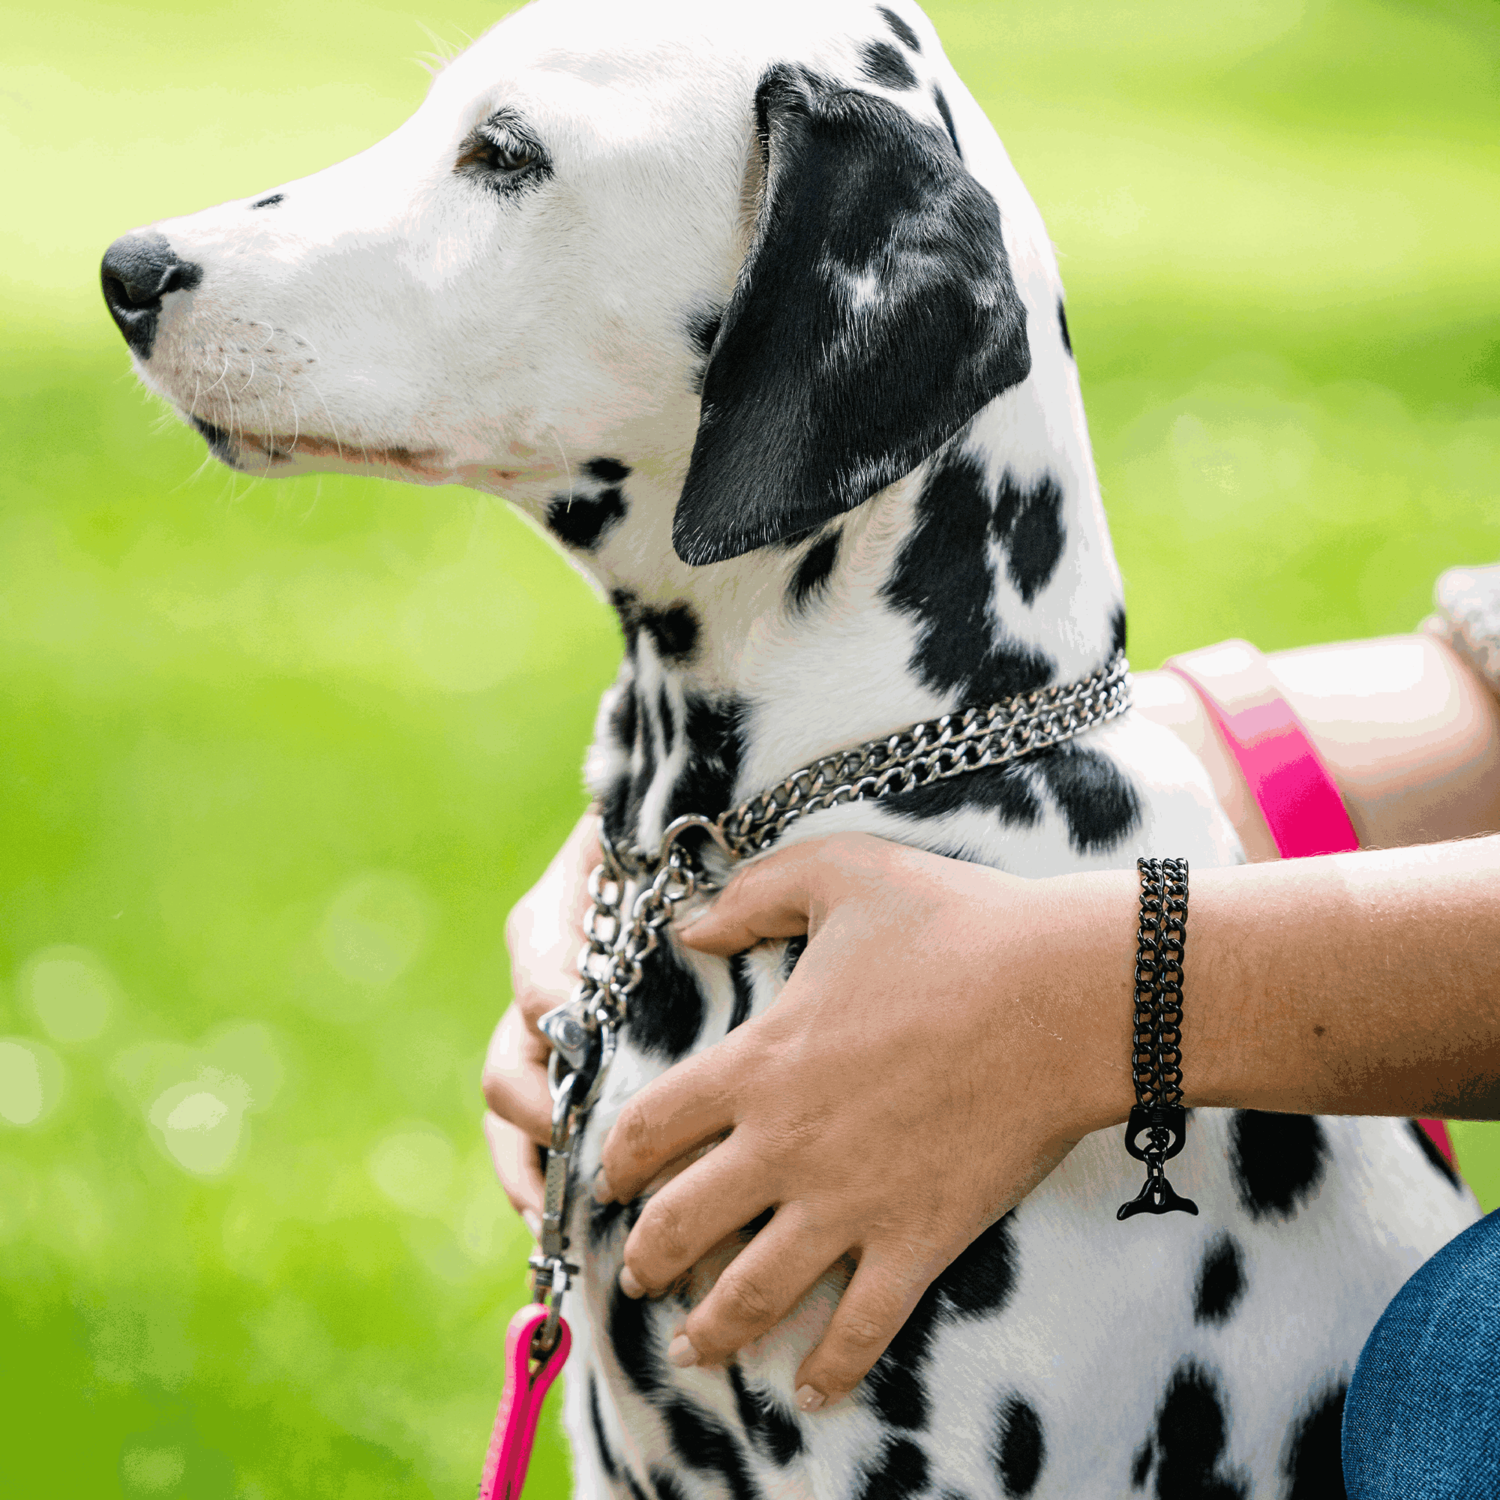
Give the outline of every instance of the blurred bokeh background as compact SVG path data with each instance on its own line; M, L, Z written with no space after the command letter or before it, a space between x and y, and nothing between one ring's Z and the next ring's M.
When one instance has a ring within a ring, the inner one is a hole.
M493 1184L478 1128L477 1074L488 1030L508 998L501 922L584 805L578 770L593 707L618 652L612 619L559 557L499 504L468 492L332 479L255 484L203 463L203 444L140 393L96 288L99 254L123 229L277 185L359 149L398 124L424 95L418 54L454 51L504 10L472 0L66 0L0 7L5 204L0 270L0 1494L330 1500L472 1495L497 1392L503 1325L522 1292L526 1241ZM1440 568L1500 556L1500 32L1494 0L1012 0L930 5L953 59L998 126L1057 241L1105 496L1129 591L1131 654L1138 667L1231 633L1270 647L1411 628ZM1500 1156L1491 1127L1464 1127L1458 1149L1487 1206L1500 1202ZM530 1495L565 1495L567 1462L554 1432L544 1441Z

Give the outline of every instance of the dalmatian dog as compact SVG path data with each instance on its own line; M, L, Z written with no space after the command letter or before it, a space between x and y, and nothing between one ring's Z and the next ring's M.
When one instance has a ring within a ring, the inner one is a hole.
M1091 674L1124 645L1126 618L1096 481L1057 267L1038 212L924 14L910 1L535 0L442 70L417 114L382 143L314 176L124 236L103 259L104 292L143 380L199 431L220 461L253 476L337 470L464 485L508 499L550 534L619 611L625 660L601 707L587 774L612 839L649 849L679 814L714 815L823 754L943 713ZM583 1274L568 1307L576 1338L566 1401L578 1495L663 1500L996 1500L1002 1496L1324 1500L1343 1493L1337 1450L1344 1385L1367 1332L1407 1275L1477 1215L1473 1200L1409 1121L1199 1111L1171 1176L1201 1216L1115 1218L1141 1184L1116 1128L1092 1137L939 1277L870 1377L840 1406L806 1417L793 1407L792 1376L835 1305L833 1277L727 1368L675 1369L663 1351L711 1268L675 1297L633 1302L616 1289L623 1240L641 1207L576 1203L569 1232ZM1032 877L1171 854L1205 867L1242 857L1199 766L1167 731L1131 713L1031 759L806 819L787 839L859 829ZM712 960L664 945L655 952L581 1153L585 1182L622 1103L663 1070L773 1004L798 946Z

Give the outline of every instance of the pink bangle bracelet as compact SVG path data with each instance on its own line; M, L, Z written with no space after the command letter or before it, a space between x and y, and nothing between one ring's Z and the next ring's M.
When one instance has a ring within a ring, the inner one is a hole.
M1340 792L1290 704L1279 691L1261 653L1246 641L1232 640L1167 660L1163 667L1184 679L1195 691L1236 763L1283 859L1353 851L1361 847ZM1450 1165L1454 1165L1454 1152L1445 1123L1423 1118L1418 1123Z

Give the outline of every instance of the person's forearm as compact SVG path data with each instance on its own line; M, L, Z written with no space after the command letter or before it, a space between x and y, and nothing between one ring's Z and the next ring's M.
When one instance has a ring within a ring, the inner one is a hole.
M1267 656L1268 671L1302 721L1340 791L1363 848L1389 848L1500 830L1500 703L1471 668L1433 636L1413 635L1308 647ZM1198 696L1184 679L1168 671L1136 674L1136 703L1144 715L1173 730L1203 762L1251 860L1276 859L1276 847L1236 764L1216 732Z
M1187 1105L1351 1114L1410 1114L1486 1119L1500 1116L1500 837L1442 845L1192 872L1184 975L1183 1086ZM1079 983L1092 1056L1104 1083L1103 1115L1122 1120L1133 1099L1129 1068L1131 1005L1138 886L1134 872L1100 872L1074 877L1078 943L1064 958L1067 973Z

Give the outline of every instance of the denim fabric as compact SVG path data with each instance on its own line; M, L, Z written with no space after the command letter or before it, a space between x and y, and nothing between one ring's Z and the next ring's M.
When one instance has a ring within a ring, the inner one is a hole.
M1341 1445L1349 1500L1492 1500L1500 1495L1500 1214L1499 1210L1467 1229L1412 1276L1385 1311L1361 1353L1345 1404Z

